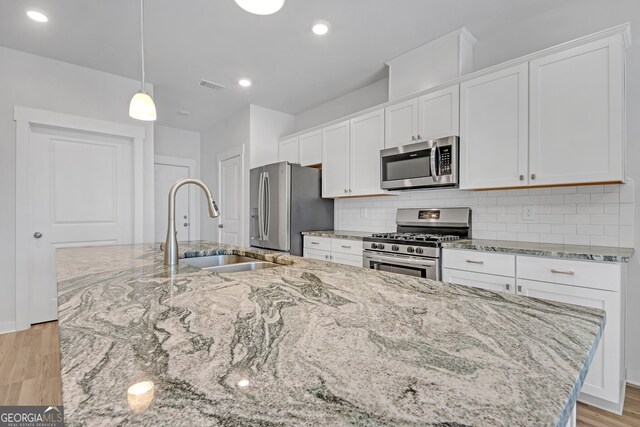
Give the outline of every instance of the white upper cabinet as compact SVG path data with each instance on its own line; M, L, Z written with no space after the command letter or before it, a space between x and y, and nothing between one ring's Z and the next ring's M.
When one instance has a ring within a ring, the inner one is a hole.
M460 85L460 188L465 189L511 187L527 185L528 127L528 64L525 63L470 80Z
M418 97L412 99L386 107L385 148L390 148L410 144L417 141L418 129Z
M380 150L384 149L384 110L383 109L366 114L351 120L350 125L350 131L351 135L350 144L350 178L349 195L365 195L382 194L383 192L380 187Z
M321 145L322 135L322 130L316 130L298 136L299 154L299 161L302 166L316 165L322 163L322 149Z
M419 114L418 123L418 140L425 140L435 139L455 135L459 135L459 84L451 87L419 97L418 102L418 110Z
M624 181L623 155L624 63L622 35L616 35L534 60L530 64L530 185L570 184L594 182Z
M291 138L283 139L279 141L278 154L278 161L287 161L291 163L299 163L299 150L298 137L293 137Z
M326 198L340 197L349 195L349 176L350 154L350 123L348 120L323 128L322 132L322 196Z

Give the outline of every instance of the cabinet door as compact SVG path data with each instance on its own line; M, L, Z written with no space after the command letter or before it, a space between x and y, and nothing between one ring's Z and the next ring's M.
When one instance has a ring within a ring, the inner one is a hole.
M284 139L279 141L279 145L278 156L279 161L287 161L291 163L299 163L298 142L298 137L294 137L292 138Z
M443 268L442 272L443 274L442 281L452 283L498 292L515 293L515 278L464 271Z
M365 195L382 194L383 192L380 187L380 150L384 149L384 110L382 109L377 111L352 119L350 123L350 130L351 134L350 143L350 178L349 195Z
M418 140L428 140L455 135L459 135L459 85L456 85L436 92L421 96L419 100L418 113L419 111L418 130Z
M385 148L390 148L410 144L417 141L418 125L418 98L414 98L385 108L385 114L386 120L385 133Z
M363 267L363 257L355 255L348 255L336 253L332 253L331 260L336 263L341 264L348 265L356 267Z
M306 258L325 261L331 261L331 252L326 251L307 248L304 248L304 257Z
M299 159L302 166L316 165L322 163L321 144L321 138L322 134L321 130L316 130L299 136Z
M349 180L349 142L350 134L349 130L350 126L349 121L345 121L322 129L322 185L323 197L330 198L344 196L348 196Z
M552 283L548 283L526 280L517 278L517 292L522 295L559 302L572 304L605 310L607 318L605 328L581 391L586 394L615 403L619 403L620 399L619 393L621 385L621 305L620 294L616 292L606 291Z
M528 64L521 64L462 83L460 87L461 94L460 109L460 189L472 189L511 187L528 185L528 163Z
M530 64L530 165L531 183L539 185L624 181L623 152L624 64L621 34L534 60Z

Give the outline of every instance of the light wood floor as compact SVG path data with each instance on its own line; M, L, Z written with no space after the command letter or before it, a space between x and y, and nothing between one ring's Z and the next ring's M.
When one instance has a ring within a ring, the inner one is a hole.
M61 405L60 362L58 328L57 321L32 326L28 331L0 335L0 406L7 405ZM624 414L620 416L580 403L577 409L577 425L584 427L640 427L640 388L627 385Z

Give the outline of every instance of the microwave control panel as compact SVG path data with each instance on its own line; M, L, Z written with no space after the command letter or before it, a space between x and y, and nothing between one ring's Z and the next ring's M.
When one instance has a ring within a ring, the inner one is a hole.
M440 165L439 175L452 175L452 146L446 146L439 148L439 167Z

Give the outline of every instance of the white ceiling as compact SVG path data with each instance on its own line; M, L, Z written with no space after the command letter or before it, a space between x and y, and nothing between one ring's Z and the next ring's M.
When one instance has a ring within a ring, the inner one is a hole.
M155 85L155 96L160 124L195 130L207 129L249 103L253 103L292 114L296 114L373 82L387 75L384 61L465 24L479 39L495 31L496 27L542 12L558 4L559 0L287 0L281 12L268 16L252 15L239 8L233 0L147 0L145 25L147 80ZM135 0L0 0L0 45L132 78L139 78L139 2ZM310 25L319 18L332 24L330 35L321 38L311 34ZM41 8L50 18L49 24L38 24L25 17L26 8ZM227 86L223 91L214 91L198 86L202 77ZM255 83L247 90L236 85L239 77L248 77ZM188 110L192 114L187 117L178 114L178 110Z

